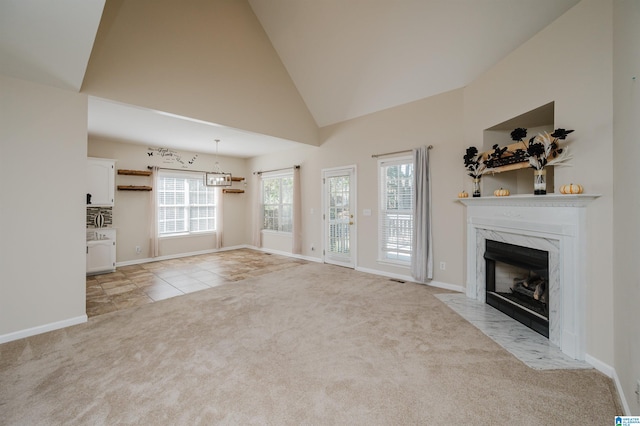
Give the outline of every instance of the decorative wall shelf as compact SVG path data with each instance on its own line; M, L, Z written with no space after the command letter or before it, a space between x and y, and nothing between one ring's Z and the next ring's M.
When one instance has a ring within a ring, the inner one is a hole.
M240 182L245 180L245 178L243 177L236 177L232 176L231 180L234 182Z
M143 176L151 176L152 172L153 171L136 170L132 170L120 169L117 171L119 176L120 175L124 175Z
M223 189L223 193L234 193L232 194L244 193L245 191L241 189Z
M118 190L135 191L151 191L153 187L149 186L144 186L124 185L118 185L117 188Z

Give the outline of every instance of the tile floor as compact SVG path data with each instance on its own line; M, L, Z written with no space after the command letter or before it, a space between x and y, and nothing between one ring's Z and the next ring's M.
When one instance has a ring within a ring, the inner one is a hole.
M551 344L549 340L489 305L469 298L464 294L439 294L435 296L485 334L531 368L543 370L554 369L584 369L593 367L585 362L572 359L566 355L557 347Z
M205 289L255 276L257 276L307 263L307 261L278 255L273 255L250 249L234 250L127 266L119 267L112 273L90 276L86 277L86 303L87 315L91 317Z

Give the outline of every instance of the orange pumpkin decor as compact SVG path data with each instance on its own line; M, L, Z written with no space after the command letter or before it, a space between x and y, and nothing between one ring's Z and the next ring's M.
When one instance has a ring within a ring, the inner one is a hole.
M560 188L560 193L565 194L581 194L583 191L583 187L581 186L582 185L570 183L572 184L562 185Z
M494 191L494 196L499 197L505 196L509 196L510 194L510 190L501 188Z
M467 192L463 190L464 191L459 192L458 194L458 198L468 198L468 196L469 196Z

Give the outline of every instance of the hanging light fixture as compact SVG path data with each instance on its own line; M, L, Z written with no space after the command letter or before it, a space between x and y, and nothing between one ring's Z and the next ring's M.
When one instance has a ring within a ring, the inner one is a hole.
M220 140L216 139L216 159L213 171L205 173L205 186L232 186L232 177L231 173L226 173L221 170L220 165L218 161L218 145L219 141Z

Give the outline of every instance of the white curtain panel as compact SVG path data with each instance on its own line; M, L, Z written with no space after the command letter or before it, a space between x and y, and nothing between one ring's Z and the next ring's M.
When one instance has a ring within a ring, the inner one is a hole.
M413 247L411 259L411 274L418 282L423 283L433 278L433 265L432 246L431 223L431 186L429 164L429 149L425 146L413 149L414 166L413 189L413 204L414 222L412 243Z
M150 237L150 253L152 258L159 256L158 231L158 221L157 214L158 216L157 201L157 195L159 178L158 173L158 167L154 166L152 169L152 177L153 181L152 188L153 190L149 192L149 198L150 202L149 215Z
M302 254L302 219L301 196L300 167L293 167L293 189L292 234L292 254Z
M261 221L262 218L261 209L262 204L261 199L261 176L259 173L255 173L253 177L253 218L252 222L253 228L253 245L258 248L262 247L261 234L261 230L262 226Z
M223 231L224 227L223 222L224 203L223 188L221 187L216 187L216 202L215 211L216 241L216 248L219 249L223 247Z

